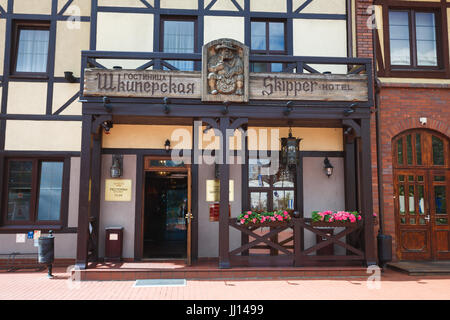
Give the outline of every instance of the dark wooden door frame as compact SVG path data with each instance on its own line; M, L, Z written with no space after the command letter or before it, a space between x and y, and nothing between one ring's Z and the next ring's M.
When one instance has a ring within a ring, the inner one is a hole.
M145 200L144 196L145 188L145 173L151 171L190 172L191 172L191 198L190 200L191 204L195 203L195 194L197 194L194 190L197 186L194 177L197 173L197 169L193 170L196 165L189 165L187 164L183 167L158 167L146 168L145 163L145 159L170 160L171 156L161 150L153 150L149 149L144 152L137 155L136 174L136 193L135 226L134 259L136 261L140 261L143 259L144 225L144 207ZM191 236L192 240L191 245L191 255L192 260L197 260L198 233L198 229L193 226L191 228ZM194 221L196 221L198 216L196 206L191 205L192 212Z

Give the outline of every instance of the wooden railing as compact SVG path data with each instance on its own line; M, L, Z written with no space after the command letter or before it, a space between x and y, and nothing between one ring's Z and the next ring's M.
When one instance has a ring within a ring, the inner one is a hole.
M358 231L363 227L362 223L313 223L310 218L292 218L290 221L282 222L272 225L248 226L239 224L235 218L230 218L229 223L229 227L236 229L243 234L241 246L230 251L229 254L230 261L233 266L242 265L291 266L336 265L348 264L355 261L362 261L366 258L364 252L352 245L342 240L346 236ZM318 254L319 250L332 244L345 249L345 255L324 255ZM320 243L317 243L305 249L305 230L307 230L323 239ZM250 249L271 249L270 254L254 254L250 253ZM284 231L292 229L292 235L278 242L278 236ZM344 228L336 234L331 234L324 231L323 227L330 228ZM255 232L259 229L260 232Z

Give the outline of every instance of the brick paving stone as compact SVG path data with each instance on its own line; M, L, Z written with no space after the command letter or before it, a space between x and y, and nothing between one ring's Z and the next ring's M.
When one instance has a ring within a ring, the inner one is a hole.
M15 300L19 299L28 300L98 300L119 299L186 300L250 300L255 299L270 300L274 298L273 293L278 291L277 297L284 300L325 299L337 300L360 299L364 300L391 299L425 300L430 299L450 299L450 276L410 276L390 270L383 273L381 279L381 289L368 289L367 280L363 278L344 277L336 279L315 278L272 280L188 280L186 287L167 287L133 288L134 281L89 281L83 282L71 281L68 273L65 268L54 268L55 279L46 279L46 271L38 272L30 271L0 272L0 300Z

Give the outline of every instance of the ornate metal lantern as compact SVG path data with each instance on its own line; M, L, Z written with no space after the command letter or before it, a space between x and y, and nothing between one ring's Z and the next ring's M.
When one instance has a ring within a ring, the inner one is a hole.
M297 165L298 163L300 147L300 143L302 139L293 137L292 133L292 129L290 126L289 131L289 136L286 138L281 138L281 164L285 167L292 167Z
M324 171L326 175L328 178L333 174L333 170L334 168L330 162L327 156L324 160Z
M110 169L110 174L111 178L119 178L122 176L123 170L123 157L120 155L113 155L112 158L112 165Z

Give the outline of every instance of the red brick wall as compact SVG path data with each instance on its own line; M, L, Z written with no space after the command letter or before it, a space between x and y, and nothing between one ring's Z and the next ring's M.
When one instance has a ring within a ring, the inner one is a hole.
M416 128L434 130L439 132L450 138L450 88L434 88L422 87L416 88L412 85L403 87L399 86L387 87L383 87L380 94L381 116L380 130L383 174L384 216L384 233L392 235L393 239L393 251L394 259L398 259L395 255L398 241L396 240L394 215L392 150L391 142L394 137L404 131ZM419 117L427 117L427 125L421 125L419 121ZM376 158L373 153L373 166L376 166ZM373 189L377 189L376 184Z

